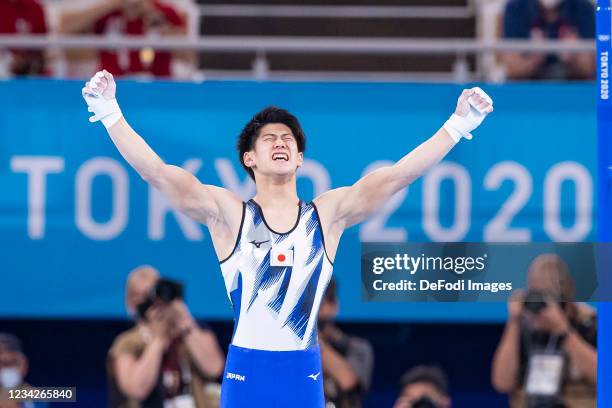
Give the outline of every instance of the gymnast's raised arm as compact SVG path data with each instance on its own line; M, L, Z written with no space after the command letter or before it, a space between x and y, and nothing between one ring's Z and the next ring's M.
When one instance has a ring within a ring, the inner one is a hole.
M175 207L190 217L208 226L215 242L215 235L227 236L229 242L236 236L240 221L242 209L242 200L229 190L215 186L202 184L195 176L182 168L165 163L152 149L131 127L123 116L116 99L116 84L112 75L106 71L100 71L85 85L82 92L91 112L95 114L89 121L93 122L101 120L109 133L111 139L123 157L138 173L145 181L162 192ZM222 253L229 252L224 250L216 245L217 251Z
M463 138L472 139L471 131L477 128L488 114L493 111L493 103L490 97L480 88L465 89L459 98L455 112L447 122L433 135L393 165L381 168L363 177L351 186L331 190L316 198L315 201L319 209L325 231L327 251L333 255L343 230L368 218L396 193L410 184L445 157L450 150Z

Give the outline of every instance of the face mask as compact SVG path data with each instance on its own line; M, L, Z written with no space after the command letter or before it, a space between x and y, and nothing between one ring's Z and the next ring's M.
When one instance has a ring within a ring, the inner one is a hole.
M5 368L0 368L0 385L4 388L11 388L16 387L22 383L22 377L19 368L15 367L9 367Z
M558 6L562 1L563 0L539 0L542 6L546 8L554 8Z

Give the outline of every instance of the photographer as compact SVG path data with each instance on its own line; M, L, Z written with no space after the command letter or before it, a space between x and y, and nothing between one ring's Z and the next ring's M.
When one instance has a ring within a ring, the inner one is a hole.
M544 254L537 257L530 265L528 275L528 292L516 292L509 304L509 317L501 340L494 357L492 371L492 384L498 392L511 394L511 407L547 408L552 407L596 407L597 358L596 343L597 337L596 312L587 305L574 302L575 287L566 265L556 254Z
M218 406L218 395L214 395L207 386L221 375L224 365L224 359L214 334L209 330L200 328L191 315L182 299L182 286L178 283L160 278L158 272L151 267L145 266L136 269L129 274L126 289L126 306L131 315L137 316L137 323L135 327L120 335L114 342L108 354L107 364L110 388L109 407L147 407L206 408Z
M402 376L401 383L401 392L393 408L450 408L451 402L448 393L448 382L445 373L437 367L429 366L417 366L408 371Z
M359 408L370 386L374 357L372 347L367 340L345 334L335 325L335 319L339 310L339 304L337 296L337 288L335 280L331 278L322 300L318 317L318 338L321 351L326 407L345 408Z

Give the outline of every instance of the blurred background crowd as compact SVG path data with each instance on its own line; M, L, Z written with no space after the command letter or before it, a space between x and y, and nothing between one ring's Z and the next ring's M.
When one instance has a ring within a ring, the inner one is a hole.
M499 82L509 79L591 79L595 71L593 48L580 51L580 41L594 38L594 4L590 0L443 0L432 3L425 0L373 2L343 0L333 3L293 1L246 1L239 5L234 2L221 0L196 2L192 0L157 1L153 0L5 0L0 3L0 34L94 36L104 39L104 46L72 46L67 49L50 42L48 47L5 49L0 58L0 76L36 75L84 79L102 67L119 76L153 77L189 80L253 76L259 79L312 77L325 78L361 77L373 79L485 80ZM123 36L146 36L151 40L172 36L194 45L172 50L156 50L150 46L128 48L122 41ZM482 47L483 44L500 44L504 40L528 40L535 45L517 49ZM547 39L575 47L555 52L532 52ZM382 39L396 40L387 53L376 49L376 43L363 49L358 41ZM240 47L231 38L238 40L248 35L255 39L253 47ZM200 37L219 42L220 46L198 46ZM326 47L332 39L347 40L330 51ZM302 43L282 42L286 38L309 40L307 50ZM458 39L468 40L457 48L451 41ZM446 46L438 40L451 40Z

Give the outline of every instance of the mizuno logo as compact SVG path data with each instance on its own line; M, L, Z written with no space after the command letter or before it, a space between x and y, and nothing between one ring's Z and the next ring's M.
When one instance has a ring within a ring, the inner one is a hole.
M243 382L245 381L245 376L236 374L229 372L227 372L226 377L227 379L231 379Z
M248 242L252 244L257 248L261 248L259 247L264 243L271 241L269 240L258 242L255 240Z
M317 374L310 374L308 377L308 378L312 378L315 382L320 374L320 372L315 373Z

